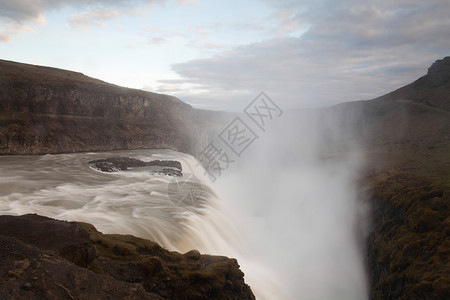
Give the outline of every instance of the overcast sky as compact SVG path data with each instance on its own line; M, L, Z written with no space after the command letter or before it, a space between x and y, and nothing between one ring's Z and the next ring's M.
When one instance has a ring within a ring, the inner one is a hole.
M351 0L308 0L302 1L280 0L134 0L130 1L108 0L0 0L0 58L5 59L72 70L119 85L174 95L196 107L234 111L241 111L262 90L282 108L322 107L342 102L376 97L411 82L424 74L431 63L450 54L450 0L381 0L377 1Z

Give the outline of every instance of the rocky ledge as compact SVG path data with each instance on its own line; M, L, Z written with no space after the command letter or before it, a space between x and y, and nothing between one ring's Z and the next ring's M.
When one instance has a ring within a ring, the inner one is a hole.
M150 169L149 171L155 173L161 173L166 175L173 176L182 177L182 166L180 162L171 160L155 160L147 162L138 159L126 157L113 157L109 158L90 161L89 164L94 168L104 172L116 172L129 170L131 168L154 167L154 169Z
M61 221L33 214L19 216L0 216L0 299L132 299L255 299L250 288L244 281L244 275L240 270L236 260L220 256L202 255L195 250L182 254L165 250L156 243L129 235L113 235L100 233L91 224Z

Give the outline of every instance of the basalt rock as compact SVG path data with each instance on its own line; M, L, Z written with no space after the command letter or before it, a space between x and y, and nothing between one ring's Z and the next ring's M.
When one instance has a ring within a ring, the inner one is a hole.
M128 235L112 235L99 233L91 224L60 221L36 215L0 216L0 299L66 299L185 299L255 299L249 286L245 284L244 277L236 260L220 256L203 255L194 250L184 254L168 251L153 242Z
M165 175L181 177L183 176L182 171L182 166L180 162L171 160L153 160L148 162L133 158L125 157L113 157L109 158L90 161L89 163L92 167L104 172L116 172L129 170L131 168L155 167L159 167L159 169L150 170L150 172L159 173L165 174Z
M156 171L154 172L164 174L170 176L181 177L183 176L182 172L177 169L168 168L164 168L160 171Z
M164 299L157 295L147 292L141 284L122 281L115 279L110 276L95 273L85 268L79 266L61 257L11 237L0 235L0 299L154 299Z
M10 216L0 216L0 235L16 238L27 244L30 244L54 255L60 256L82 267L86 267L90 263L97 257L97 252L88 234L78 225L74 223L63 222L37 215L28 214L20 217Z

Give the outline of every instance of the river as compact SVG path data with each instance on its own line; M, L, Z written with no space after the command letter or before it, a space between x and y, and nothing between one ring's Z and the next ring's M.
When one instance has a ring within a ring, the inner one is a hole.
M221 255L237 258L245 277L258 299L364 299L366 294L365 278L360 250L352 236L355 219L353 211L355 196L348 192L352 170L335 164L319 166L304 164L300 169L294 166L278 169L268 164L266 170L255 172L253 161L257 161L257 156L249 154L236 169L223 174L216 183L210 182L203 169L195 158L189 155L169 150L131 150L123 151L32 156L0 156L0 214L18 215L33 213L64 220L89 222L103 233L131 234L156 241L168 249L184 253L195 248L202 253ZM176 160L182 163L184 177L179 179L167 175L155 174L139 168L115 173L104 173L90 167L88 161L114 156L124 156L145 160Z

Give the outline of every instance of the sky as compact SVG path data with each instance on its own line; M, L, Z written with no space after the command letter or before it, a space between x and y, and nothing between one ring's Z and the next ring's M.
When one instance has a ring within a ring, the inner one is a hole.
M10 60L71 70L118 85L173 95L197 108L241 112L262 90L283 109L322 107L348 101L370 99L387 93L413 81L424 74L433 62L450 54L450 0L296 0L227 0L37 0L0 0L0 59Z

